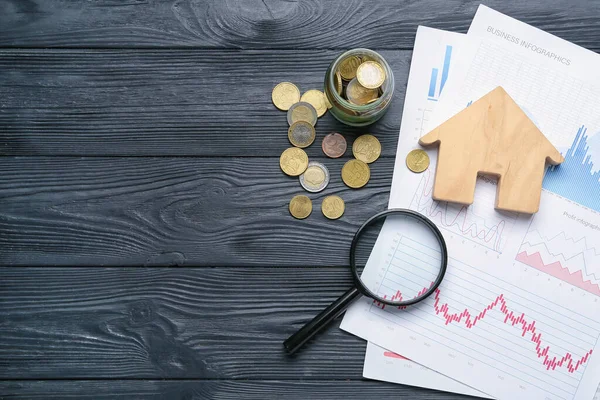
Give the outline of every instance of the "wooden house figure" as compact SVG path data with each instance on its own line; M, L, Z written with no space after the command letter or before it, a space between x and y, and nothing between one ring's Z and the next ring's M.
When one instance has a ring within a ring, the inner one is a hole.
M421 138L419 143L425 147L439 143L438 159L433 192L433 198L438 200L472 205L478 173L499 177L495 207L499 209L527 213L534 213L538 211L543 179L547 163L554 165L562 163L564 158L501 86L493 90Z

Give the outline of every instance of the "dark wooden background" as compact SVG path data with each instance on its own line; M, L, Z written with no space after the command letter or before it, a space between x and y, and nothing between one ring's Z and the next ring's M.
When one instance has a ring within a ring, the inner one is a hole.
M255 0L0 0L0 327L0 397L5 398L233 398L384 398L457 399L461 396L361 379L365 343L333 327L293 359L283 353L281 342L348 287L347 250L352 233L367 216L386 207L414 35L419 24L465 33L479 2L463 0L317 0L295 1ZM302 89L321 88L325 69L337 53L353 47L369 47L382 53L394 69L397 87L392 109L376 126L360 130L343 127L327 114L317 123L318 142L307 150L311 158L326 162L333 179L326 191L311 196L316 209L306 221L293 220L286 209L290 197L303 192L296 180L280 173L277 157L288 146L285 115L272 106L269 95L274 84L289 79ZM485 4L597 52L600 48L600 1L497 0ZM320 150L320 138L335 129L350 138L367 131L376 135L383 145L383 157L372 166L372 179L365 189L351 191L342 184L339 174L344 160L325 159ZM326 221L319 211L320 200L331 193L345 198L348 210L340 221Z

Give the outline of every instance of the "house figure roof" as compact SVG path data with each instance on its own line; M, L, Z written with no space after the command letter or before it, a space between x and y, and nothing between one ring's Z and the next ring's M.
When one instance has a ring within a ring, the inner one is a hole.
M554 165L562 163L565 159L501 86L493 90L421 138L418 142L425 147L439 143L438 159L433 194L435 200L472 205L477 177L478 173L499 177L495 207L499 209L527 213L534 213L538 211L543 179L547 163Z

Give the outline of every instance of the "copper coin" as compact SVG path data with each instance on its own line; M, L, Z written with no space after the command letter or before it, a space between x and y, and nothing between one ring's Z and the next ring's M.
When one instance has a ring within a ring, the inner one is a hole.
M345 139L340 133L332 132L324 137L322 144L322 150L328 157L333 158L338 158L344 155L346 151L347 147L347 143Z

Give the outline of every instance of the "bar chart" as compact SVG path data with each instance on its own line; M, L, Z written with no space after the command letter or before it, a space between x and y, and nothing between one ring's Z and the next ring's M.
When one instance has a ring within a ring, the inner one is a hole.
M441 74L439 74L439 68L432 68L431 72L430 81L428 92L428 100L433 101L437 101L440 94L441 94L445 84L448 78L453 47L450 45L446 46Z

